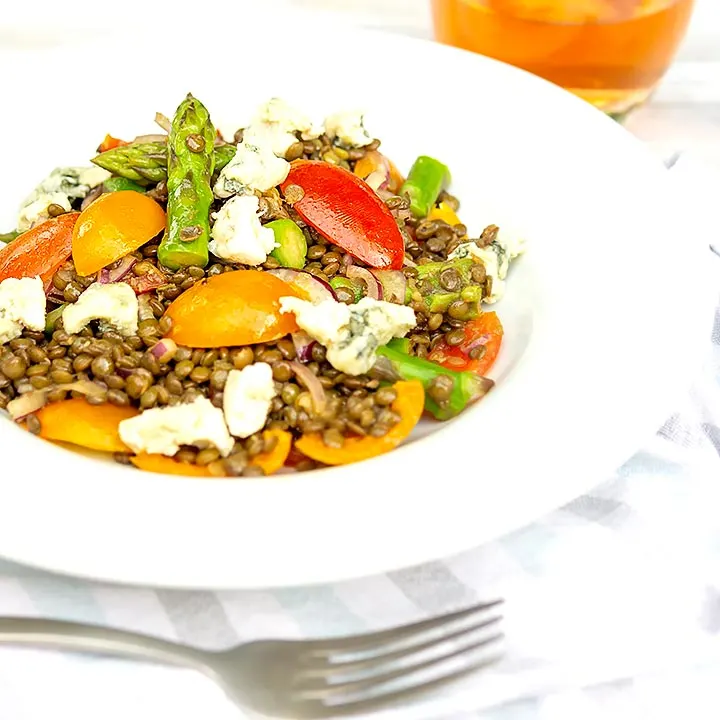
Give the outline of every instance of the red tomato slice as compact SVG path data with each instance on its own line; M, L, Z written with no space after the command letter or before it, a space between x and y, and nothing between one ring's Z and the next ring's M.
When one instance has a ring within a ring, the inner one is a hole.
M501 322L495 312L486 312L475 320L469 322L464 326L465 340L460 345L452 346L443 340L435 346L427 358L449 369L460 371L471 371L484 376L492 367L496 359L502 343L503 329ZM485 351L479 358L473 358L470 353L477 346L485 346Z
M80 214L72 211L50 219L20 235L0 251L0 281L9 278L18 278L40 276L46 288L57 270L69 257L71 253L73 229Z
M287 179L280 185L284 193L290 185L299 186L305 195L292 206L302 218L326 239L373 268L402 269L404 257L404 241L393 215L385 204L365 182L346 169L321 161L299 160L292 163Z
M100 153L102 153L114 148L125 145L130 143L114 137L107 133L97 151Z

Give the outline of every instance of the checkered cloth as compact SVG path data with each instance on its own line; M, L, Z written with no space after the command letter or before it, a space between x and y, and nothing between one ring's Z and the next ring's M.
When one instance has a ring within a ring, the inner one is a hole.
M507 654L499 665L424 703L383 713L377 717L506 720L605 720L720 717L720 311L719 307L705 366L683 403L649 443L604 484L523 530L448 560L361 580L311 588L261 592L193 592L124 588L57 577L0 561L0 615L27 615L102 623L210 648L220 648L260 637L309 637L362 632L403 623L496 596L506 597ZM111 660L5 648L0 651L0 719L35 720L64 715L77 720L236 719L242 716L209 681L188 671ZM708 253L708 263L717 263L720 282L720 258Z

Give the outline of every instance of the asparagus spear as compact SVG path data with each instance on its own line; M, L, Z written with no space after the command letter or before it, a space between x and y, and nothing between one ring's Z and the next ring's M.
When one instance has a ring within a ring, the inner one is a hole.
M103 186L106 191L111 192L123 191L130 190L138 192L145 192L145 188L135 182L124 177L111 177L104 181Z
M0 234L0 243L9 243L13 240L19 236L20 232L15 230Z
M167 145L163 142L152 142L150 143L139 143L116 147L100 154L92 159L93 163L119 176L144 185L167 180ZM236 147L228 144L214 147L215 172L219 172L232 158L236 151Z
M299 226L289 218L281 218L267 223L265 227L272 229L275 237L276 246L270 254L279 262L281 267L300 269L304 268L307 252L307 242L305 236Z
M450 370L430 361L407 354L405 345L392 339L390 343L377 349L378 360L373 370L373 374L388 380L420 380L425 390L425 409L439 420L446 420L454 417L488 392L494 384L492 380L470 372L461 372Z
M448 168L441 162L429 156L419 156L414 163L405 182L401 187L400 194L409 196L410 202L410 211L417 217L425 217L434 205L440 193L450 183L450 174Z
M173 119L168 140L168 176L167 229L158 249L158 259L165 266L174 270L188 265L204 267L208 263L209 212L213 197L211 182L214 165L213 146L215 131L207 109L189 93L187 97L179 106Z
M429 311L435 313L444 313L453 302L461 300L469 304L470 308L468 316L462 319L471 319L477 315L478 302L482 300L483 286L475 283L472 276L472 269L474 262L471 257L440 262L433 262L418 266L417 271L417 286Z

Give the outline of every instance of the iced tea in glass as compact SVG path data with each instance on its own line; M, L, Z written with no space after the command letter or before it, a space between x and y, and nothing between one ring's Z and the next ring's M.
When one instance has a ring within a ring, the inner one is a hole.
M431 0L436 38L442 42L480 53L520 67L564 87L609 113L622 114L646 99L669 66L686 30L695 0Z

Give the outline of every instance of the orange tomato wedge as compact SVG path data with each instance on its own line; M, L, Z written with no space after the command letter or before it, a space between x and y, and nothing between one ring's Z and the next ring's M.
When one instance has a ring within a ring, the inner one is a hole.
M72 240L72 253L77 273L82 276L88 276L96 272L142 246L164 229L166 221L165 211L152 198L134 191L119 191L102 195L82 212L74 228Z
M453 226L461 223L460 219L452 208L444 201L433 207L428 215L427 220L434 220L436 219L445 221L448 225Z
M130 457L130 462L136 467L144 471L174 475L179 475L201 477L211 477L212 475L206 466L200 466L177 461L170 457L158 454L153 454L142 453Z
M43 406L36 414L40 422L40 437L48 440L61 441L94 450L110 452L126 452L130 449L120 439L118 429L119 423L138 414L136 409L129 407L120 407L109 404L91 405L82 398L73 398Z
M0 251L0 282L8 278L19 278L40 276L46 288L60 265L67 260L71 253L73 228L81 214L72 212L50 219L23 233Z
M328 465L341 465L361 461L387 452L395 448L409 435L420 419L424 408L424 392L422 384L418 381L400 381L393 385L398 395L391 408L402 417L400 422L389 430L385 436L377 438L367 436L347 438L341 448L332 448L325 445L320 434L303 435L295 444L298 450L312 459Z
M197 283L177 298L169 307L166 314L173 320L173 327L168 336L179 344L196 348L208 348L228 346L239 346L276 340L298 329L293 313L280 313L280 298L285 296L302 297L294 287L269 273L255 270L238 270L224 273Z
M271 429L263 433L264 438L276 437L277 441L272 451L260 454L251 459L251 464L261 467L266 475L272 475L283 467L292 447L292 435L286 431Z

